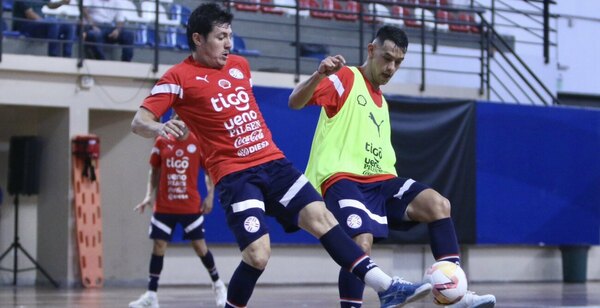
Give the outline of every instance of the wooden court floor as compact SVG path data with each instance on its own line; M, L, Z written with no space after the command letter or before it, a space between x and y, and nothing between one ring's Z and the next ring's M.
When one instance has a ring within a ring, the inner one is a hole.
M496 308L509 307L530 308L553 307L573 308L575 307L600 308L600 282L589 282L584 284L538 283L491 283L473 284L470 288L480 293L494 293L498 301ZM0 285L0 307L16 307L20 308L37 307L69 307L102 308L127 307L127 303L135 299L144 291L143 287L138 288L128 287L106 287L99 289L56 289L48 287L14 287L10 285ZM285 286L268 286L260 285L255 290L249 306L256 308L294 308L298 307L333 308L337 307L337 289L335 285ZM164 286L159 288L158 294L161 307L215 307L210 286ZM375 293L369 290L365 294L364 308L378 307ZM416 308L429 307L440 307L433 304L428 298L407 306Z

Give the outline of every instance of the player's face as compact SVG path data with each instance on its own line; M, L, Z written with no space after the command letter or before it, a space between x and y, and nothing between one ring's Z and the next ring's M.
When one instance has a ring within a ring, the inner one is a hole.
M376 87L387 84L399 68L405 56L405 52L390 40L385 40L383 45L375 44L370 44L369 47L370 66L372 81Z
M230 24L226 24L222 25L215 25L212 31L208 34L206 38L196 33L194 34L197 39L195 53L198 61L207 66L213 68L221 68L226 64L228 56L232 47L232 32Z

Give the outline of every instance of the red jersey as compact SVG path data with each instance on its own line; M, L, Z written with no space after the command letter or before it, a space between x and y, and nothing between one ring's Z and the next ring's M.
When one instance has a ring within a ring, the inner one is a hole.
M315 105L323 107L328 117L331 118L337 114L342 107L347 98L354 83L354 73L347 67L342 67L339 71L323 79L317 86L311 98L308 103L310 105ZM328 188L339 180L346 179L362 183L369 183L387 180L395 176L387 174L366 176L341 172L331 175L321 186L321 190L324 194ZM364 77L363 71L359 68L360 73L364 79L372 99L378 107L382 107L382 93L380 89L375 89L368 79Z
M166 214L196 214L201 212L201 198L197 186L197 180L201 163L200 149L198 147L198 140L191 132L185 141L179 141L170 135L169 138L157 137L151 152L150 161L151 166L160 170L159 186L157 192L156 201L154 207L154 212Z
M205 67L195 61L191 56L167 71L152 89L151 93L141 105L159 118L170 106L197 136L207 171L215 184L225 175L259 165L272 160L283 158L283 154L273 141L271 133L267 126L259 109L252 91L251 75L248 63L242 56L229 55L225 67L218 69Z

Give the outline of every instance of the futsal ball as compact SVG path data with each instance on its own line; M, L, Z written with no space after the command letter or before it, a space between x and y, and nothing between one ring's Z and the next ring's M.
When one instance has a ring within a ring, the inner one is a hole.
M453 304L461 300L467 291L467 280L464 272L459 265L448 261L441 261L433 264L426 272L424 276L424 281L429 282L432 286L432 293L435 299L438 304L447 305Z

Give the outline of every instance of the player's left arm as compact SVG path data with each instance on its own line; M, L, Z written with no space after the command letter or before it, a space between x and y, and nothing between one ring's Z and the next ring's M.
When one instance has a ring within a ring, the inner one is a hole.
M214 203L214 188L215 188L214 184L208 175L209 174L205 174L205 180L207 191L207 195L203 200L202 208L203 210L203 214L208 214L212 211Z
M302 109L311 99L315 90L321 81L328 76L337 72L345 65L346 61L340 54L335 56L329 56L321 61L317 70L306 80L300 83L295 87L288 100L288 106L293 109Z

